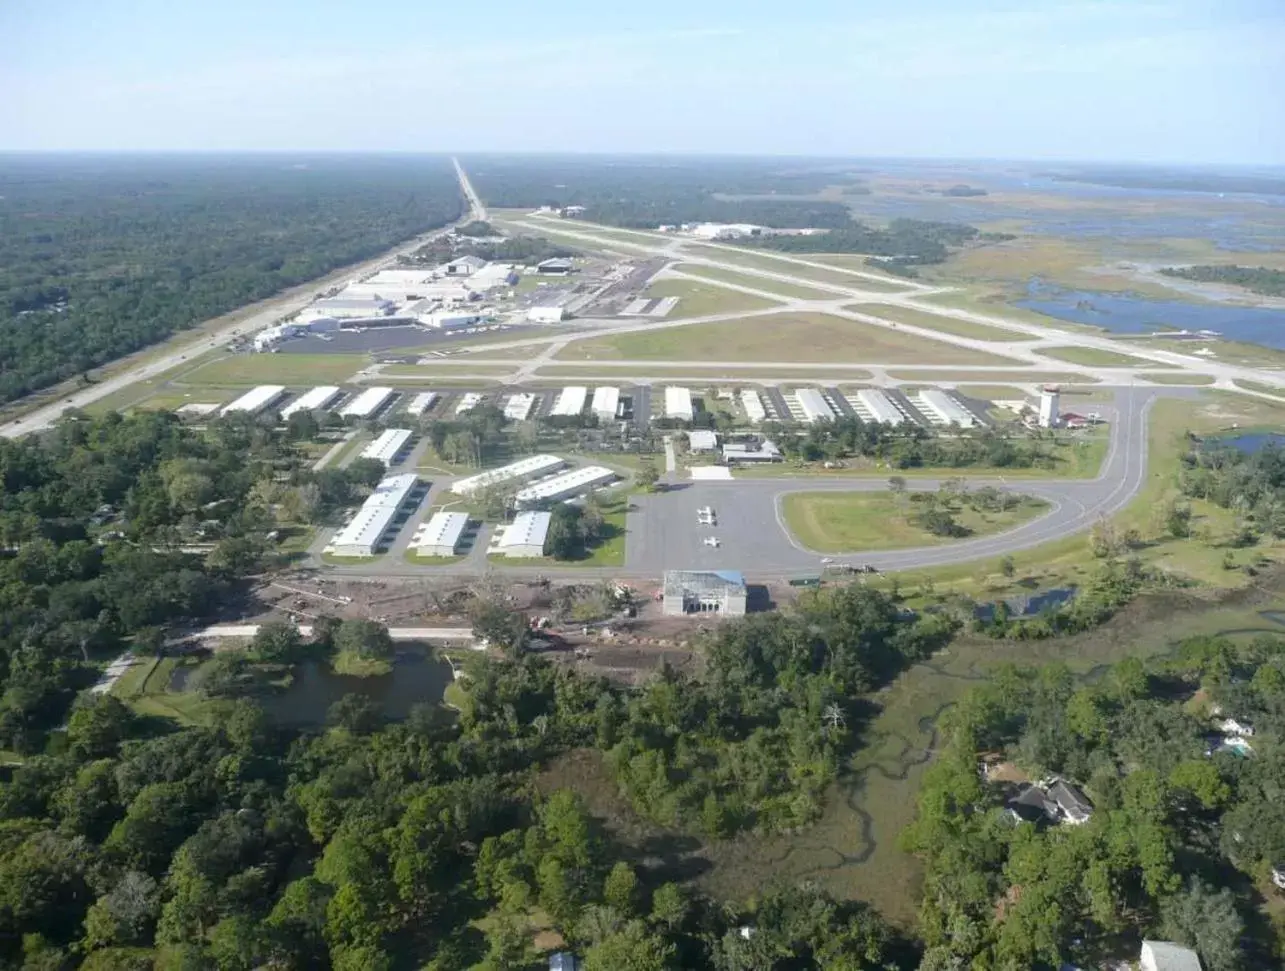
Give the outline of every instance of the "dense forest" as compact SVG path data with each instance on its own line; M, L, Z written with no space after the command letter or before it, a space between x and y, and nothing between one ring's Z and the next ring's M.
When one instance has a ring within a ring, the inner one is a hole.
M382 251L403 240L457 219L463 204L449 160L431 157L396 157L158 156L118 157L9 155L0 160L0 404L85 372L198 323Z
M1161 268L1160 272L1165 275L1201 283L1224 283L1242 287L1256 293L1271 296L1285 296L1285 271L1266 267L1254 267L1221 264Z
M1260 909L1266 895L1274 894L1270 872L1285 863L1285 816L1279 808L1285 770L1285 640L1263 635L1245 646L1206 637L1182 642L1171 656L1148 663L1124 660L1090 683L1078 682L1059 664L1036 670L1004 669L944 716L935 764L927 771L918 800L918 817L903 842L927 862L920 924L927 947L923 969L1094 966L1136 948L1139 937L1173 941L1197 950L1207 971L1280 967L1285 953L1285 925L1278 908ZM1049 805L1057 777L1088 798L1087 820Z
M492 208L520 208L585 206L585 220L630 228L655 229L658 225L691 222L745 222L778 228L841 227L849 223L848 209L840 203L793 199L774 199L769 196L814 194L829 185L850 182L850 176L831 167L806 166L786 160L678 159L643 158L593 159L563 157L481 157L466 160L473 184Z

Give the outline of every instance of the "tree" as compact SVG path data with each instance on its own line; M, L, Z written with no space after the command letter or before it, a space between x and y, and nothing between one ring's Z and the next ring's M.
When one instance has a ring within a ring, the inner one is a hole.
M333 633L333 644L336 651L341 654L347 654L367 660L391 660L395 654L395 648L386 626L375 621L364 619L344 619Z
M289 621L275 620L261 624L252 639L250 646L251 652L264 661L290 663L298 659L303 645L303 638L295 624Z
M670 882L662 885L653 893L651 915L650 919L655 923L671 931L681 926L686 920L690 907L686 892L681 885Z
M891 476L888 480L889 489L898 497L902 496L907 491L907 480L901 476Z
M660 935L649 930L641 920L633 920L628 922L618 931L588 949L584 957L584 971L665 971L671 967L676 954L675 948Z
M103 758L114 755L121 741L128 736L133 722L133 714L122 702L111 694L102 693L89 696L77 704L68 722L67 737L70 750L78 759L85 760Z
M632 867L624 861L618 861L608 873L604 887L603 898L608 905L625 916L629 916L637 912L638 878Z
M364 458L358 458L353 461L343 470L346 478L355 485L367 488L374 488L385 477L387 469L383 462L376 459Z
M383 713L376 702L364 695L350 692L332 704L327 711L326 720L328 725L345 730L355 735L367 735L377 730L383 721Z
M1198 877L1192 877L1186 888L1161 901L1162 937L1195 948L1209 971L1235 971L1243 966L1244 922L1238 911L1231 891L1225 887L1215 891Z
M654 490L660 479L660 473L655 464L649 458L641 462L635 476L635 480L638 486L650 492Z
M1015 575L1016 571L1015 561L1012 556L1005 555L1000 561L1000 569L1003 576L1010 579Z
M509 609L501 603L488 599L476 601L471 611L472 631L475 638L497 648L510 658L519 658L524 652L530 637L530 629L525 616Z
M160 910L159 887L156 880L146 874L131 870L125 872L115 885L90 908L85 921L85 940L90 948L143 945L149 941L151 928Z

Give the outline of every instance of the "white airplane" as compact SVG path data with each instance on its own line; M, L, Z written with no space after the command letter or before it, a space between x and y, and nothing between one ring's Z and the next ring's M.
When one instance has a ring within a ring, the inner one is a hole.
M715 548L719 547L720 543L716 537L711 536L705 538L703 541L704 545Z

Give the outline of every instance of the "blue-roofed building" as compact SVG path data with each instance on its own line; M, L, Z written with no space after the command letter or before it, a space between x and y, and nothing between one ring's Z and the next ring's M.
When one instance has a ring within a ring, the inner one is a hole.
M665 571L663 588L663 614L667 616L682 616L715 613L732 616L743 616L746 612L747 596L746 583L742 573L735 571Z

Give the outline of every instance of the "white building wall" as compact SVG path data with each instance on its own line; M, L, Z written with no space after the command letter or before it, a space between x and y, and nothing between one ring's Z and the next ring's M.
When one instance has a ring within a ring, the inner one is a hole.
M1039 426L1049 428L1055 427L1059 424L1060 407L1059 394L1055 392L1042 392L1040 399Z
M665 417L689 422L693 420L694 410L690 389L678 386L666 386L665 391Z
M568 386L563 389L557 398L551 412L552 416L566 417L579 415L583 412L588 395L588 387L580 386Z
M564 460L554 455L541 454L528 457L508 465L459 480L451 486L451 491L461 495L470 495L490 486L508 483L519 484L540 476L550 474L566 464Z
M222 414L239 413L259 414L283 396L286 390L284 386L274 385L256 386L222 408Z
M530 393L519 393L511 396L506 403L504 411L505 417L514 421L524 421L528 419L535 404L535 395Z
M766 420L767 414L761 398L757 391L750 389L745 389L740 392L740 400L750 423L757 424Z
M515 496L516 503L521 507L543 502L554 502L575 496L613 481L617 476L612 470L601 466L589 466L571 470L559 475L535 483L517 492Z
M367 418L375 414L385 406L394 393L394 389L387 387L372 387L367 389L345 405L339 413L343 417Z
M835 416L834 412L820 391L813 388L802 388L795 391L795 396L803 413L804 421L810 423L826 420L833 420Z
M919 400L945 424L954 423L965 429L973 426L977 423L971 413L942 390L930 387L919 392Z
M884 391L876 389L862 389L857 392L857 398L876 422L891 424L901 424L905 419L901 412Z
M620 388L608 386L598 386L594 391L591 408L594 414L603 422L614 421L619 409Z
M285 407L281 413L282 419L287 419L296 412L323 410L333 403L341 394L341 388L334 386L321 386L313 388Z
M412 431L408 429L387 429L382 433L362 451L361 457L381 461L387 466L391 466L398 455L404 450L412 435Z
M422 392L413 396L407 404L406 409L407 414L413 417L418 417L424 414L435 403L439 396L437 392Z

